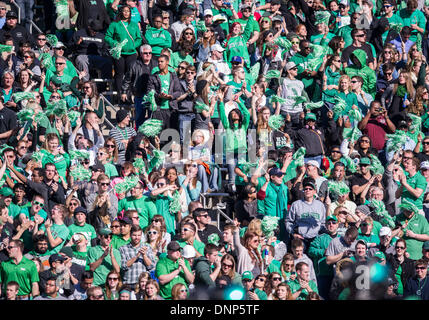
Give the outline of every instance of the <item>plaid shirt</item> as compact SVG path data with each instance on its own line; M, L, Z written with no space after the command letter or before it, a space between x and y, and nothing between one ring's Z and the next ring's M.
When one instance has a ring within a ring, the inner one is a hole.
M156 263L156 257L153 252L150 246L142 242L138 247L134 248L131 243L121 246L119 249L121 256L121 268L124 273L123 278L123 284L138 284L138 278L142 272L154 270ZM149 266L146 266L143 261L143 257L141 256L129 267L127 267L127 261L133 258L137 255L138 250L145 245L148 249L145 255L150 259L151 263Z

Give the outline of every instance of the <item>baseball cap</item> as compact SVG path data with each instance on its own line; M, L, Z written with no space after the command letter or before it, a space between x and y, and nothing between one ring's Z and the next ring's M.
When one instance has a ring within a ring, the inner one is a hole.
M305 120L312 120L316 121L317 119L315 114L310 112L311 113L307 113L305 116Z
M211 9L205 9L204 12L204 17L207 16L213 16L213 13Z
M367 157L363 157L362 159L361 157L359 164L370 165L371 165L371 160Z
M6 19L10 18L14 18L18 19L18 17L17 13L16 13L13 11L8 11L6 15Z
M357 241L356 244L356 245L360 243L365 245L366 248L367 246L367 244L365 240L361 239Z
M181 248L178 242L176 241L171 241L167 246L167 251L177 251L181 250Z
M315 181L314 179L310 177L305 177L307 178L304 178L302 183L303 187L309 186L315 190L317 189L316 186Z
M59 261L61 262L64 262L66 259L62 256L56 253L54 254L52 254L49 258L49 264L53 264L51 263Z
M296 66L295 62L291 61L289 61L286 65L285 67L287 71L288 70L289 70L295 67L296 67Z
M99 163L95 164L89 168L93 171L102 170L104 173L105 171L105 166L103 164Z
M81 206L78 207L74 210L74 214L76 214L80 212L85 213L83 214L87 215L87 211L86 208L85 208Z
M62 48L66 48L66 47L63 42L59 41L58 41L56 45L53 47L57 49Z
M13 190L11 188L7 187L2 187L4 188L0 189L0 195L4 196L5 197L13 196L14 194Z
M382 236L390 236L392 233L391 229L388 227L385 226L383 227L379 230L379 234L380 238Z
M319 174L322 174L322 171L321 171L319 163L315 160L310 160L306 162L306 165L308 165L316 167L318 170Z
M398 127L399 128L408 128L408 123L405 121L403 120L399 122Z
M60 249L59 253L62 253L66 255L67 257L72 258L73 258L74 254L73 256L73 250L70 246L66 246Z
M420 165L420 169L429 169L429 161L423 161Z
M328 216L327 215L326 221L333 220L337 222L338 222L338 220L336 216L332 215Z
M238 56L234 56L233 58L232 56L231 63L243 63L244 61L242 57Z
M269 175L272 176L272 175L280 177L284 175L284 171L283 173L280 169L275 166L269 170Z
M361 212L366 215L369 215L371 212L370 208L366 205L359 205L361 206L357 206L356 210L360 211Z
M425 250L429 250L429 241L425 241L422 248Z
M119 219L117 220L121 223L132 225L132 220L129 218L125 216L126 217L121 218L123 219Z
M183 255L182 253L183 258L189 259L190 258L194 258L196 255L196 251L194 247L190 245L185 245L183 249Z
M80 232L75 233L73 236L78 236L83 237L88 241L90 240L88 235L86 233Z
M210 50L212 51L216 51L223 52L225 49L219 44L215 44L211 46Z
M219 14L217 16L216 14L213 18L213 22L217 22L221 23L226 21L226 18L223 16Z
M108 235L112 233L112 232L109 228L105 227L106 228L100 228L98 233L101 235Z
M242 273L242 280L253 280L254 278L254 277L251 271L246 271Z

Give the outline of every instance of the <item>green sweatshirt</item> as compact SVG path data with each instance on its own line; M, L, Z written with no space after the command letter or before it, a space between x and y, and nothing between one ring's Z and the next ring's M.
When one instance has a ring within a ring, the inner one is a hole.
M170 33L166 30L162 28L161 29L157 29L152 27L150 27L146 30L145 37L145 38L148 44L152 47L152 51L155 56L159 56L163 48L170 48L172 45L172 41Z
M226 62L230 63L231 59L235 56L239 56L243 58L247 67L251 66L250 65L250 57L247 48L246 41L244 37L240 35L240 36L231 37L227 42L226 47L225 54L224 52L225 57L224 57Z
M334 238L329 235L329 234L325 233L316 237L311 243L308 252L309 257L313 260L313 263L316 275L320 275L325 276L330 275L334 276L334 271L332 267L326 264L326 259L325 252L328 247L330 243ZM339 235L336 236L339 237Z
M140 30L136 22L131 22L129 23L120 21L115 21L110 24L106 32L105 40L108 45L112 48L116 46L125 39L129 40L122 48L121 55L131 55L137 53L136 49L142 44L142 39Z
M221 121L226 131L226 138L225 153L247 153L247 131L249 124L250 118L250 114L246 107L240 102L238 102L239 108L243 116L243 120L241 128L238 128L238 124L234 124L234 128L231 128L225 111L225 107L222 101L219 105L219 112Z
M376 80L377 80L376 76L375 71L370 68L367 64L367 57L365 51L360 49L356 49L350 56L351 58L353 54L360 61L361 66L352 65L345 68L345 73L351 78L354 76L362 76L363 80L362 90L372 95L372 97L375 97L376 91Z

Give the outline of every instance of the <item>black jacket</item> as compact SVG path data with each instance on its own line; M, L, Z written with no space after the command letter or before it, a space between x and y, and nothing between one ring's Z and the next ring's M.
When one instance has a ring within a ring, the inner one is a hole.
M9 28L6 23L0 31L0 42L4 43L4 36L7 32L8 33L12 36L14 45L16 49L19 48L19 43L22 41L28 42L32 45L35 43L32 35L28 32L26 28L22 26L17 24L13 29Z
M146 66L141 59L137 59L137 61L133 64L129 70L125 75L121 90L123 94L129 94L130 92L137 97L141 97L148 92L148 87L149 79L153 69L158 65L157 59L152 59Z
M401 265L399 262L396 256L396 255L389 254L388 256L387 254L386 260L387 264L391 266L391 277L395 277L396 272L400 265L402 267L401 280L402 284L405 286L406 282L415 275L414 264L413 260L410 259L405 257L403 262Z
M93 37L88 33L87 29L80 29L74 33L72 40L73 44L73 55L77 56L78 55L90 55L107 56L108 51L108 47L104 39L105 35L101 32L97 32ZM77 43L81 37L82 41L79 45Z
M429 300L429 280L427 275L426 278L420 281L415 277L408 279L404 287L404 298L411 296L416 296L420 297L421 300ZM417 294L420 289L420 295Z
M181 90L180 89L180 85L178 77L175 73L170 72L170 78L169 95L172 95L173 98L169 101L169 105L171 109L178 110L177 103L177 99L180 95ZM159 95L161 92L161 81L159 75L159 71L149 77L148 88L148 92L154 89L155 93L155 97L157 105L160 105L162 101L159 97Z
M111 22L110 18L107 12L106 6L102 0L74 0L75 8L79 13L76 23L77 30L87 28L91 20L97 20L101 23L103 31L107 28Z
M306 126L303 127L298 130L292 130L290 122L286 122L286 130L289 135L295 143L295 148L306 147L306 157L312 157L321 155L326 153L325 139L325 135L323 129L319 128L311 129Z

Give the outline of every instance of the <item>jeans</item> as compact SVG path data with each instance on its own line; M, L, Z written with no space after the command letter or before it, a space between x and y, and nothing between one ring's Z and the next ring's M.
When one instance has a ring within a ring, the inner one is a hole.
M84 71L87 73L83 79L84 81L88 81L90 77L89 70L90 67L94 68L101 71L101 77L104 79L112 79L112 62L110 58L93 55L78 55L75 60L76 67L80 71Z
M323 155L318 155L320 156L310 157L305 157L304 159L304 163L306 163L311 160L314 160L318 162L319 164L319 166L321 166L321 162L323 157Z
M119 93L121 91L121 87L124 75L136 61L137 59L137 54L134 54L130 55L121 55L121 56L118 60L114 59L115 74L114 78L115 86L116 89Z
M26 29L30 32L30 21L33 20L33 12L34 0L16 0L16 4L20 7L21 25L25 25Z
M207 173L204 166L202 165L198 165L198 180L201 182L202 186L201 192L204 193L210 188L212 190L218 190L217 180L218 178L218 168L214 167L211 171L210 177L207 176Z
M321 297L326 300L329 300L329 294L333 278L333 276L331 275L320 275L316 277L317 279L318 290Z
M135 111L136 127L139 128L139 127L145 120L151 116L151 110L148 106L147 104L143 104L143 97L134 97ZM146 118L146 111L148 111L148 115Z
M184 135L185 136L191 138L191 133L185 135L184 130L185 129L191 130L191 123L194 118L195 120L195 113L182 113L184 114L179 113L179 118L178 116L179 122L179 129L180 139L180 143L183 144Z

